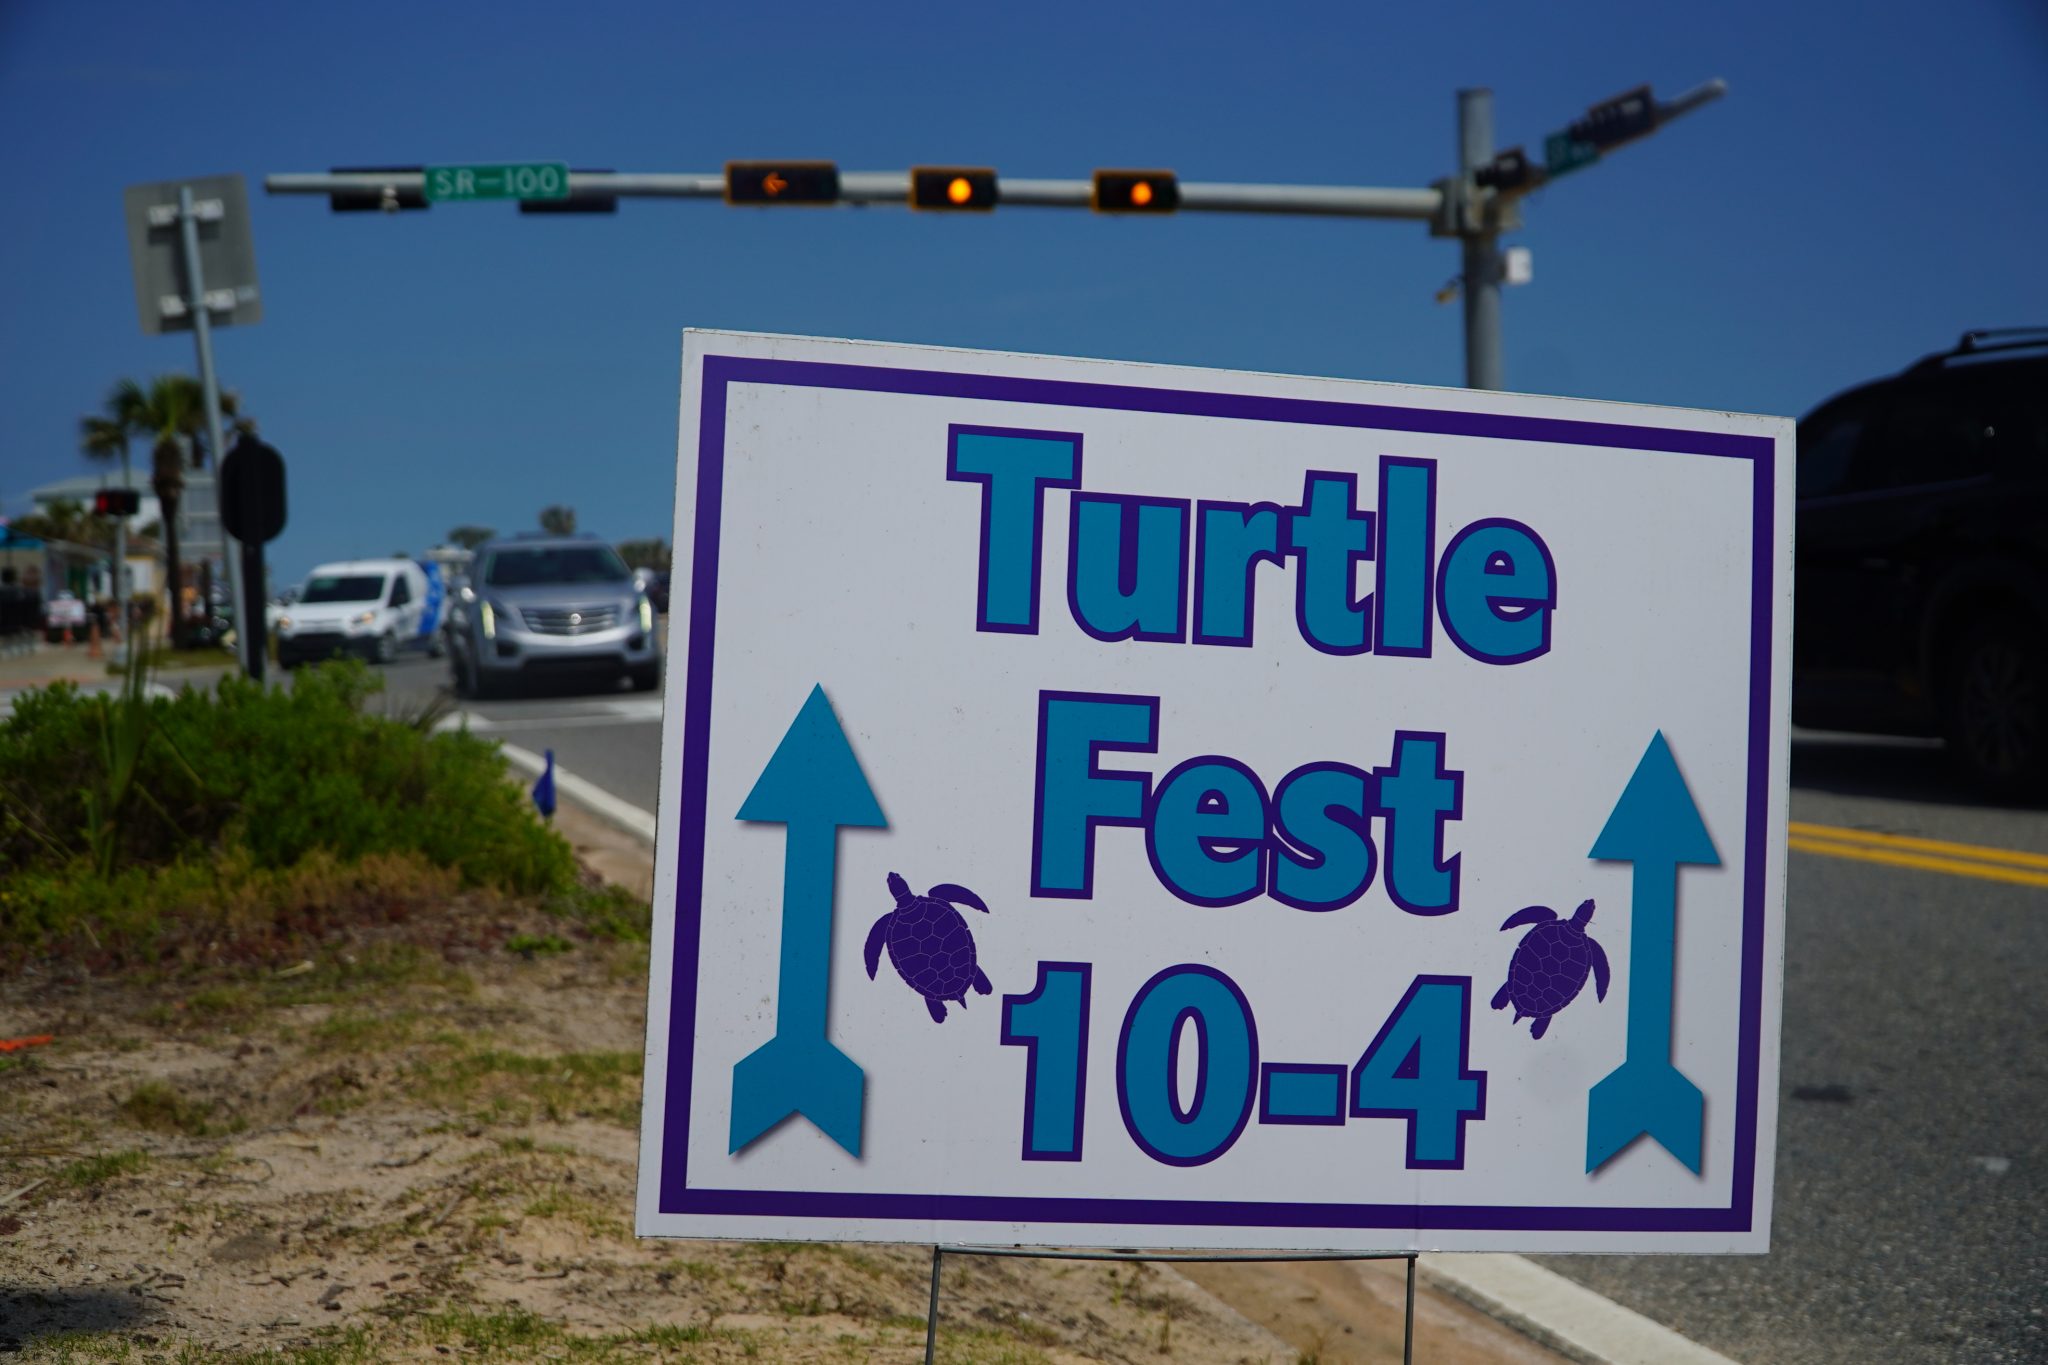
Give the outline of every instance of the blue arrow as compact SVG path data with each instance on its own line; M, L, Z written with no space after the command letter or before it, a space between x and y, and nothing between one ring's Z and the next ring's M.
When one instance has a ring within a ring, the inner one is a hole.
M1721 861L1661 730L1654 736L1588 857L1633 863L1626 1057L1622 1065L1590 1088L1588 1110L1587 1171L1595 1171L1641 1135L1648 1134L1697 1175L1701 1169L1704 1106L1702 1092L1670 1062L1675 975L1676 896L1679 864L1717 866Z
M738 1152L791 1114L801 1112L852 1156L861 1155L864 1071L826 1038L838 826L886 827L887 821L821 687L814 687L736 815L743 821L785 824L786 833L776 1034L734 1066L729 1152Z

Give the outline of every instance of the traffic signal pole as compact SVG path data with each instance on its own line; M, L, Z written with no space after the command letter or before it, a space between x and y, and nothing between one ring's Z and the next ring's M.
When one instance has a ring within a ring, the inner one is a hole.
M1520 228L1519 205L1523 195L1726 93L1719 79L1659 104L1645 86L1594 106L1566 129L1552 135L1543 164L1531 163L1519 148L1495 153L1491 91L1473 88L1458 93L1459 173L1425 188L1180 181L1172 172L1101 171L1092 179L999 179L993 205L966 191L952 208L981 210L1019 206L1155 214L1178 212L1248 213L1421 221L1436 235L1461 241L1466 386L1483 389L1504 388L1500 291L1505 274L1499 234ZM915 199L912 171L839 172L831 162L735 162L722 172L672 173L566 172L567 194L550 195L546 212L609 211L623 198L701 198L748 204L890 204L947 212L948 205ZM428 185L426 166L394 169L271 174L264 181L269 193L329 195L336 210L379 206L388 211L426 208L444 193ZM1157 197L1105 199L1105 178L1157 180Z
M1491 89L1477 88L1458 92L1459 184L1467 211L1458 225L1462 258L1461 287L1463 308L1466 387L1494 390L1504 388L1501 312L1502 269L1492 203L1474 193L1476 174L1494 159L1494 140Z

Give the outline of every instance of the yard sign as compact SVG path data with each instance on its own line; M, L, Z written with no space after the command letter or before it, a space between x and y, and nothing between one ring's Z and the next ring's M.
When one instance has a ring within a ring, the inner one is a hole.
M1237 1248L1766 1251L1775 1131L1784 874L1792 424L1781 419L1350 382L768 336L686 333L638 1230L649 1235Z

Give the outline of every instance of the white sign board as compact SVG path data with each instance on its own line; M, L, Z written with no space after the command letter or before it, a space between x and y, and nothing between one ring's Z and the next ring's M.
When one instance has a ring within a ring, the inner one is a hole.
M1774 1154L1786 819L1793 425L1778 419L1485 393L781 337L686 333L638 1230L647 1235L1238 1248L1766 1251Z

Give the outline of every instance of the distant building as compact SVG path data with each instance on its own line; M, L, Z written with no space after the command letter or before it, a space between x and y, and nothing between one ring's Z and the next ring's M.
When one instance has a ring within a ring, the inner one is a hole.
M179 501L178 531L180 560L196 574L199 564L210 561L216 579L224 575L224 538L218 510L218 494L213 472L202 470L186 470L184 490ZM40 511L59 501L70 501L90 509L99 489L124 487L121 470L110 467L102 473L64 479L32 489L28 496ZM135 468L126 483L139 494L138 513L126 519L132 544L141 530L162 521L162 509L147 468ZM131 569L136 556L131 552Z

